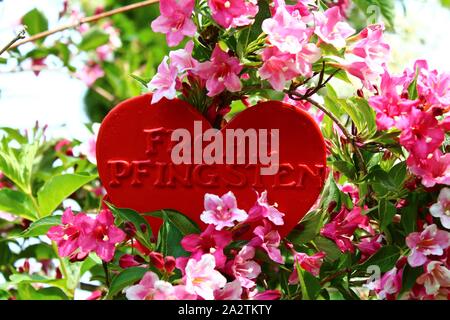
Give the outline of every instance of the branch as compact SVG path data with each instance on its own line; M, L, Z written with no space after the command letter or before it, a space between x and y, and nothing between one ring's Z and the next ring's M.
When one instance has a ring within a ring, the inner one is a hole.
M18 41L25 38L25 29L23 29L17 34L15 38L10 41L7 45L0 50L0 56L9 49Z
M82 24L95 22L102 19L118 14L122 13L136 9L148 6L157 2L160 0L148 0L144 1L119 8L89 17L82 18L74 22L69 24L63 25L54 29L46 31L39 33L21 41L16 42L5 49L7 50L14 49L26 43L35 41L39 39L45 38L53 34L69 29L75 28L81 26Z

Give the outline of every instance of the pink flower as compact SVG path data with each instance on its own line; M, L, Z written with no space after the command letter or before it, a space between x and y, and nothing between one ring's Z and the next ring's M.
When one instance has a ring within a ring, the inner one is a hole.
M445 266L443 262L437 261L432 261L427 264L426 268L426 272L417 278L416 282L419 284L424 285L427 295L436 295L441 288L445 288L450 289L450 270Z
M413 156L419 159L423 159L434 152L442 143L444 140L444 133L443 129L439 127L438 122L432 114L413 108L407 116L398 122L398 127L402 130L402 134L400 136L400 143L411 152Z
M214 256L210 254L204 254L198 262L196 259L190 259L186 266L185 273L186 271L185 279L186 289L189 293L198 295L199 296L206 300L213 300L215 291L225 286L227 282L226 278L219 272L215 270L216 264Z
M240 283L241 286L247 288L251 288L255 286L255 281L252 279L256 279L261 272L261 268L259 264L252 260L255 255L255 250L252 246L246 245L240 251L236 256L234 260L229 262L229 267L232 273Z
M82 251L95 251L101 259L107 262L111 261L114 255L116 244L122 242L126 237L125 233L114 225L114 217L109 209L104 209L97 215L95 220L91 221L87 221L83 223L82 236L79 245Z
M76 76L82 81L89 87L91 87L96 81L98 79L104 76L104 72L100 65L97 65L99 64L93 62L89 62L88 64L83 67L81 71L76 73Z
M297 66L296 60L296 56L292 54L288 53L281 52L277 47L269 47L263 50L262 54L263 66L258 70L260 77L264 80L268 80L271 85L275 90L282 91L284 88L287 82L297 77L300 73Z
M142 264L137 261L136 262L135 256L129 254L125 254L121 256L119 260L119 266L124 269L127 268L138 266L139 266Z
M195 5L195 0L160 0L160 7L161 15L151 23L153 31L166 34L168 46L176 46L182 41L185 36L193 36L196 31L196 27L191 18L192 12Z
M225 285L222 289L219 289L214 292L214 299L217 300L241 300L242 291L241 283L237 280L232 281L234 282L230 282Z
M346 38L355 33L355 31L348 23L344 22L339 7L333 7L323 12L318 12L314 14L316 27L315 28L315 34L324 42L333 45L335 48L340 49L344 48L346 45Z
M417 101L414 101L402 98L398 93L397 87L404 84L405 80L405 77L392 77L386 69L381 78L380 95L369 97L369 105L376 110L376 122L379 130L389 130L396 126L399 119L403 118L408 116L413 106L417 106Z
M249 211L249 215L247 221L248 222L260 220L264 218L268 218L272 223L279 226L284 224L283 218L285 213L281 213L276 207L276 205L269 205L267 197L267 191L263 191L259 197L258 197L257 201L253 207Z
M206 80L206 87L208 90L208 96L212 97L221 93L226 89L231 92L236 92L241 90L241 83L239 78L239 74L243 68L240 64L238 59L229 55L220 49L220 48L217 44L213 51L211 61L204 62L198 65L194 72L194 73L199 75L202 79Z
M323 258L327 255L323 252L319 252L311 256L304 253L294 252L294 269L292 273L289 278L289 284L298 284L298 273L296 268L296 264L299 264L301 268L307 271L316 277L319 276L321 266L323 262Z
M67 208L64 212L62 216L62 225L54 226L49 229L47 235L51 240L55 241L58 247L58 252L61 257L69 256L75 251L79 248L79 239L86 223L90 223L91 218L83 213L81 213L74 215L71 209Z
M382 238L381 234L371 238L366 238L362 239L360 243L356 245L361 252L361 257L360 262L367 260L367 259L378 251L382 246L381 242Z
M422 232L414 232L407 236L406 241L407 246L411 249L411 253L408 257L408 261L411 266L415 267L423 265L427 262L427 256L431 255L440 256L444 254L444 250L450 246L450 233L445 231L439 230L435 224L427 226Z
M336 216L332 221L324 226L321 231L321 235L322 235L330 239L334 240L337 245L342 252L351 251L349 252L354 252L354 248L351 240L354 233L356 229L360 228L372 234L373 232L369 224L369 218L361 214L361 208L355 206L350 212L344 207Z
M364 87L370 90L374 89L373 88L373 83L379 79L380 73L378 69L374 69L370 64L363 60L357 59L358 60L352 59L353 60L348 59L348 61L340 65L342 68L352 75L360 79Z
M214 225L209 225L204 232L199 235L195 234L188 235L183 238L181 242L182 247L188 252L192 253L191 257L199 259L202 255L206 253L210 253L214 255L216 262L217 267L220 268L225 267L226 257L224 254L223 249L231 242L232 238L231 232L223 230L219 231L215 230Z
M92 126L92 135L85 141L80 145L80 153L81 153L87 157L88 161L92 163L92 164L96 164L96 144L98 133L100 128L100 124L95 122Z
M256 227L253 232L256 236L250 241L248 245L255 247L259 247L266 251L270 259L278 263L283 264L283 259L279 247L281 239L280 235L279 235L278 231L272 229L271 225L268 221L264 219L263 221L264 225Z
M197 296L187 293L185 286L181 285L175 286L165 281L159 280L159 278L153 271L148 271L137 285L132 286L126 289L125 293L128 300L195 300Z
M177 69L175 66L171 65L169 66L167 62L168 60L167 55L158 67L158 71L149 84L149 88L154 91L152 99L152 103L156 103L164 97L170 100L174 99L176 96L176 87L178 78Z
M258 9L257 2L253 0L248 1L244 0L208 0L209 7L210 7L213 19L220 25L225 28L243 26L248 25L252 23L252 18L258 13Z
M450 154L444 154L439 150L435 150L432 154L428 155L426 159L417 159L411 155L407 160L407 164L412 173L422 178L422 184L427 187L432 187L436 184L441 184L450 185Z
M291 15L284 6L279 6L276 11L275 15L271 18L264 20L262 24L262 29L267 35L267 37L271 45L276 46L280 51L293 54L296 54L302 51L303 47L309 40L313 31L307 27L307 25L302 21L302 17L297 14Z
M438 202L432 205L429 210L432 216L439 218L442 224L445 228L450 229L450 188L443 188L440 192L438 199Z
M380 299L384 299L391 300L395 299L397 294L400 292L402 285L402 280L403 268L399 272L395 266L393 269L387 272L378 280L368 286L370 289L374 289Z
M281 292L278 290L267 290L259 293L257 288L256 288L252 290L247 290L246 295L247 293L247 299L245 300L260 300L264 301L269 300L279 300L281 297Z
M237 208L237 202L234 194L230 191L221 197L211 194L205 194L204 205L206 210L201 214L200 218L203 222L207 224L211 224L215 225L216 230L221 230L226 227L233 227L236 223L233 221L241 222L246 220L248 216L245 211Z
M169 57L170 55L171 66L174 66L178 71L178 73L182 73L196 68L199 62L193 58L192 55L194 44L191 40L186 45L184 49L175 50L170 52Z

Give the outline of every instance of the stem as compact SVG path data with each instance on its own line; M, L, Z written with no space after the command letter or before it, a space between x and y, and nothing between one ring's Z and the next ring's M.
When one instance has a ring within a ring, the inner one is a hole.
M53 240L52 243L52 247L56 254L57 258L59 262L59 265L62 275L66 282L66 288L68 292L69 290L67 287L67 283L69 280L69 274L63 260L59 254L57 246L55 242ZM74 291L73 293L71 289L70 291L70 295L71 294L73 298L74 295Z
M295 263L298 275L298 279L300 284L302 295L302 300L310 300L307 289L306 284L303 277L303 273L300 267L299 263L295 262L297 263Z
M108 289L110 286L110 281L108 268L108 264L104 261L102 261L103 268L105 273L105 282Z
M9 49L18 41L25 38L25 30L21 30L16 36L16 37L9 42L6 46L1 49L0 50L0 55L2 54Z
M148 0L144 1L119 8L89 17L85 17L78 20L72 23L60 26L54 29L45 31L32 36L24 40L13 43L8 47L4 50L14 49L26 43L35 41L39 39L45 38L51 35L65 30L74 28L78 27L83 24L95 22L108 17L136 9L148 6L155 3L160 0Z

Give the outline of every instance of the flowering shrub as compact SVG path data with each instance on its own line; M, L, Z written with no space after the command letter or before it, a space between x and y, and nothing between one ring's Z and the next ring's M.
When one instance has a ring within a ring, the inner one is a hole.
M276 229L284 224L285 214L269 201L267 191L255 192L254 207L243 211L233 193L204 195L204 211L198 213L205 227L201 228L181 213L169 210L146 213L116 207L109 203L97 181L94 152L95 134L87 143L44 140L44 130L37 128L25 135L13 129L5 129L0 148L0 227L0 271L6 280L0 287L0 297L13 299L74 298L79 288L92 292L88 299L126 298L135 300L172 299L246 299L448 299L450 294L450 188L450 158L447 152L449 139L450 73L432 70L425 60L419 60L400 74L394 75L388 68L390 47L383 37L384 23L372 24L357 31L346 18L351 4L347 1L322 1L184 0L160 0L160 15L150 24L153 32L164 34L168 46L177 47L162 59L151 81L133 76L153 93L153 102L177 97L189 102L215 127L220 128L236 114L260 101L282 100L310 113L319 124L327 144L328 176L320 198L303 220L283 239ZM109 35L101 46L94 46L96 59L88 61L79 75L90 87L99 82L107 71L99 66L114 58L114 47L120 47L118 31L108 22L103 28ZM145 216L161 218L164 222L157 235L148 223ZM77 209L62 201L67 198L78 201ZM80 34L90 33L88 24L79 26ZM342 97L340 87L353 93ZM44 61L34 57L33 63L43 65Z

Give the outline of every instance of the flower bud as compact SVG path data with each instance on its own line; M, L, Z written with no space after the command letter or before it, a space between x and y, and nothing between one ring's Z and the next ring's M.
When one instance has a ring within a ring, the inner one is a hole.
M165 258L164 269L165 269L167 273L172 273L175 268L176 264L176 259L172 256L168 256Z
M152 251L149 255L151 263L158 269L162 270L163 268L164 270L164 258L162 254L160 253Z

